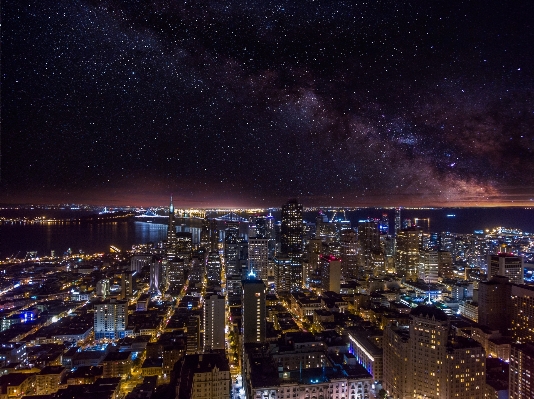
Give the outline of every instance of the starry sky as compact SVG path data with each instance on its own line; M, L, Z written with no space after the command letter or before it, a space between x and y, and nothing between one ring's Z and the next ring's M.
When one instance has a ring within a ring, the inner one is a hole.
M533 1L496 2L404 1L145 1L45 1L2 1L1 104L2 117L0 202L72 202L115 205L165 205L171 192L178 206L279 206L290 197L298 197L304 205L387 206L532 205L534 200L534 7Z

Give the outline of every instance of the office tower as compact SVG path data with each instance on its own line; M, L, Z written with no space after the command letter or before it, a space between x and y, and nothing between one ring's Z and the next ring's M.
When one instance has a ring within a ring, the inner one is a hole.
M175 233L175 251L178 256L183 257L191 257L192 249L192 234L193 233L189 232L180 231Z
M225 229L224 250L224 255L226 271L226 277L228 280L229 276L240 275L241 273L239 260L238 239L238 229L234 227L229 227Z
M396 235L400 232L401 228L401 208L395 208L395 235Z
M441 393L442 398L462 398L482 399L485 397L486 371L486 355L481 345L475 341L470 339L458 336L448 341L446 349L446 356L443 362L443 367L437 372L441 372L441 386L443 386Z
M210 251L218 251L218 247L219 233L217 226L217 219L209 219L205 218L202 223L202 228L200 236L200 245L206 248Z
M219 283L221 280L222 264L218 252L210 252L207 261L206 274L208 281L213 281Z
M205 354L187 355L180 361L178 367L177 384L176 388L176 399L229 399L231 396L231 378L229 365L228 361L224 355L217 353L203 353Z
M446 315L442 310L430 305L421 305L411 311L410 316L410 339L409 348L411 357L410 362L411 370L408 371L411 381L411 389L415 397L424 397L424 396L436 398L443 397L443 384L440 384L443 373L444 366L439 363L444 361L446 356L446 350L449 327L449 321Z
M426 250L421 252L420 256L419 273L419 279L420 279L427 283L434 283L438 282L438 251Z
M211 295L207 295L204 299L204 343L203 347L205 352L213 350L225 350L225 298L222 296L213 294Z
M522 257L506 253L500 253L495 255L493 254L488 255L487 260L487 271L488 279L490 279L494 276L498 275L507 277L510 283L517 284L523 284L524 280L524 261Z
M186 354L193 354L198 353L201 349L200 335L201 317L201 313L191 313L191 311L187 320L186 329Z
M399 327L390 324L384 328L383 351L383 385L390 397L397 398L409 398L413 394L410 390L411 386L409 377L410 361L410 340L409 329L403 326Z
M291 291L298 290L302 288L302 261L304 232L303 225L303 207L296 199L292 199L282 206L280 239L281 247L281 253L285 254L290 258L291 262L290 277Z
M507 278L502 276L495 276L489 281L479 283L478 290L479 324L486 326L492 329L497 329L504 333L506 332L510 324L510 299L512 287Z
M128 325L128 301L123 300L119 301L112 299L102 303L94 305L94 329L95 339L111 339L124 338L127 325Z
M151 262L153 255L149 254L143 254L139 255L133 255L130 261L130 270L133 271L137 272L141 272L142 268L151 264Z
M482 346L473 340L451 335L447 315L441 310L433 306L421 305L411 311L410 318L409 332L404 328L391 325L386 326L383 342L384 354L383 386L387 390L389 395L395 398L441 398L445 399L458 397L482 399L484 395L485 373L485 354Z
M241 299L242 291L242 277L240 273L239 275L235 275L227 276L226 284L227 294L230 300L238 299L239 300Z
M129 271L125 271L120 274L121 282L121 299L125 299L133 297L134 288L133 285L133 276L134 272Z
M266 333L266 306L265 302L266 288L262 280L244 280L242 286L243 291L242 302L242 335L243 343L262 343L265 341Z
M422 235L422 231L417 228L410 228L408 229L404 229L398 232L396 239L396 248L395 269L397 274L404 277L408 280L416 280L418 276L417 274L417 270L419 262L420 248L420 244Z
M181 290L184 285L187 278L187 273L185 265L185 262L183 258L175 258L167 261L166 272L166 282L168 285L168 290L170 294L175 295L179 294Z
M291 276L290 276L292 264L291 259L283 254L279 254L273 258L274 267L275 287L275 292L280 295L289 293L291 289Z
M162 278L162 263L160 259L153 257L152 262L150 266L149 283L149 293L156 295L161 295L160 287Z
M530 399L534 398L534 342L520 344L514 343L511 346L509 369L509 399Z
M448 318L444 312L432 306L422 305L411 311L408 378L411 384L410 391L413 392L413 397L427 397L442 398L465 397L482 399L484 395L485 373L485 354L481 346L477 342L461 337L450 337Z
M172 194L171 196L169 208L169 217L167 233L167 238L166 253L168 258L172 258L175 255L176 237L175 238L176 232L174 214L174 210Z
M372 251L380 249L380 237L379 222L375 220L363 220L358 223L358 240L360 244L362 251L369 253Z
M389 233L389 220L388 215L387 213L383 213L380 222L380 233L383 235L388 235Z
M341 265L341 260L333 256L321 256L322 291L332 291L338 294L340 293Z
M510 312L512 316L511 322L512 338L516 341L523 343L528 342L534 342L534 287L525 285L514 285L511 287L510 306Z
M453 266L452 255L449 251L443 250L438 250L438 276L444 279L450 279L454 278L454 271Z
M249 238L248 243L248 267L249 273L253 273L257 277L267 283L268 271L268 238Z
M321 239L309 239L307 247L307 253L306 257L308 261L308 266L309 270L308 270L307 274L310 275L316 272L320 267L320 257L323 252L323 244Z

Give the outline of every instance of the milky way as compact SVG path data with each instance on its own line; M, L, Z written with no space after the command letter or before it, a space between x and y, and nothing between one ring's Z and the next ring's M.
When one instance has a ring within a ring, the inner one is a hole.
M165 203L171 191L182 204L278 206L289 197L299 197L304 204L377 205L531 204L534 197L534 25L533 3L518 1L509 6L486 4L450 4L455 2L392 2L276 1L51 1L3 2L2 7L2 161L1 202Z

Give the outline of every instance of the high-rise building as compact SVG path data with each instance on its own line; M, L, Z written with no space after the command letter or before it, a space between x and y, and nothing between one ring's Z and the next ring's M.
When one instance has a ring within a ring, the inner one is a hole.
M242 286L243 291L242 304L242 331L243 343L261 343L265 341L266 333L266 305L265 301L266 289L264 282L260 280L244 280Z
M352 229L346 229L341 231L340 237L341 251L341 274L346 277L358 277L358 254L359 246L356 237L356 232Z
M400 232L401 228L401 208L395 208L395 235L396 235Z
M129 298L133 297L134 288L133 285L133 275L136 273L129 271L124 271L120 273L121 283L121 299Z
M218 249L219 231L217 225L217 219L211 219L205 218L202 222L202 227L200 235L200 245L208 249L208 251L217 251Z
M303 221L303 206L296 199L292 199L282 206L280 238L280 243L281 253L285 254L290 258L291 262L290 277L291 291L299 290L302 286L302 267L303 245L304 234Z
M419 273L419 279L420 279L428 283L434 283L438 282L438 251L426 250L421 252L420 256Z
M288 294L291 290L291 280L290 276L292 264L290 258L283 255L278 255L273 259L274 267L275 292L278 294Z
M449 321L447 315L441 310L431 305L421 305L411 311L410 324L410 343L409 345L411 357L410 361L412 368L408 373L411 378L411 389L414 393L414 397L425 397L423 396L438 398L443 397L441 380L444 369L444 365L439 363L445 361L447 341L449 328Z
M167 261L166 270L166 281L168 285L168 290L170 294L178 294L181 290L184 285L187 278L187 272L184 259L176 257L172 259Z
M199 312L190 312L187 320L186 329L186 354L194 354L202 351L202 348L200 338L201 316L203 315Z
M494 276L490 281L480 282L478 286L478 323L493 329L498 329L505 334L510 325L510 299L512 287L507 278L502 276Z
M410 228L402 230L397 233L396 242L396 248L395 269L397 274L404 277L408 280L417 280L418 275L417 271L419 262L421 237L422 237L422 231L417 228Z
M218 252L210 252L208 256L207 262L206 273L208 281L213 281L220 282L221 280L222 264Z
M230 276L241 275L240 264L239 259L238 236L239 230L235 227L228 227L225 231L224 249L224 253L226 272L226 276L227 280Z
M512 315L511 322L512 338L516 341L523 343L528 342L534 343L534 287L525 285L512 285L511 290L509 311Z
M485 354L482 346L473 340L450 334L449 321L447 315L441 310L431 305L421 305L411 311L410 316L409 336L404 329L391 326L386 327L383 344L384 350L384 387L390 396L397 398L473 398L480 399L484 398L485 370Z
M307 275L309 276L317 271L320 267L320 257L323 251L323 244L321 239L308 239L307 252L308 268Z
M333 256L321 256L321 261L322 291L332 291L338 294L340 293L341 267L341 260Z
M186 355L178 366L177 386L176 387L176 399L229 399L231 396L231 376L228 361L224 355L217 353L203 353L205 354Z
M176 230L175 225L174 212L173 199L171 194L169 209L169 217L167 233L167 238L166 253L168 258L172 258L175 254L176 238Z
M130 263L130 270L133 271L137 272L141 272L142 268L150 265L153 257L153 255L149 254L140 254L132 256Z
M389 233L389 218L387 213L383 213L380 222L380 230L381 234L386 235L390 234Z
M204 312L204 350L205 352L213 350L225 350L225 297L215 294L211 295L207 295L204 299L204 304L203 308Z
M258 237L250 238L249 236L248 245L248 267L249 273L253 273L262 280L266 282L268 275L268 249L269 239L265 238L256 238Z
M149 284L149 293L156 295L161 295L160 287L162 278L162 261L154 256L150 265Z
M517 344L515 343L511 345L509 368L509 399L530 399L534 398L534 343L529 343Z
M523 284L524 280L524 261L522 257L506 253L500 253L495 255L493 254L488 255L487 270L488 279L490 279L494 276L498 275L507 277L510 283L517 284Z
M444 250L438 250L438 276L444 279L451 279L454 277L454 273L452 256L451 252Z
M398 327L389 324L384 330L383 353L383 384L389 395L394 398L409 398L412 393L410 390L409 369L410 338L409 329L404 326Z
M175 233L175 251L178 256L183 257L187 257L187 258L191 257L192 247L192 232L180 231Z
M128 301L124 300L119 301L112 299L103 303L95 304L94 309L94 334L96 340L103 339L109 339L111 340L125 337L125 333L128 322Z
M369 252L380 249L380 226L378 220L363 220L358 222L358 240L360 244L361 249L366 252Z

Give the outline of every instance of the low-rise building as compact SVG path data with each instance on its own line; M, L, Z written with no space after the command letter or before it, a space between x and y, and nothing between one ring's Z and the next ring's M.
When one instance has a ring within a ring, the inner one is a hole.
M57 392L64 379L65 379L66 371L65 367L61 366L48 366L43 368L40 373L35 376L36 384L36 391L37 395L48 395Z

